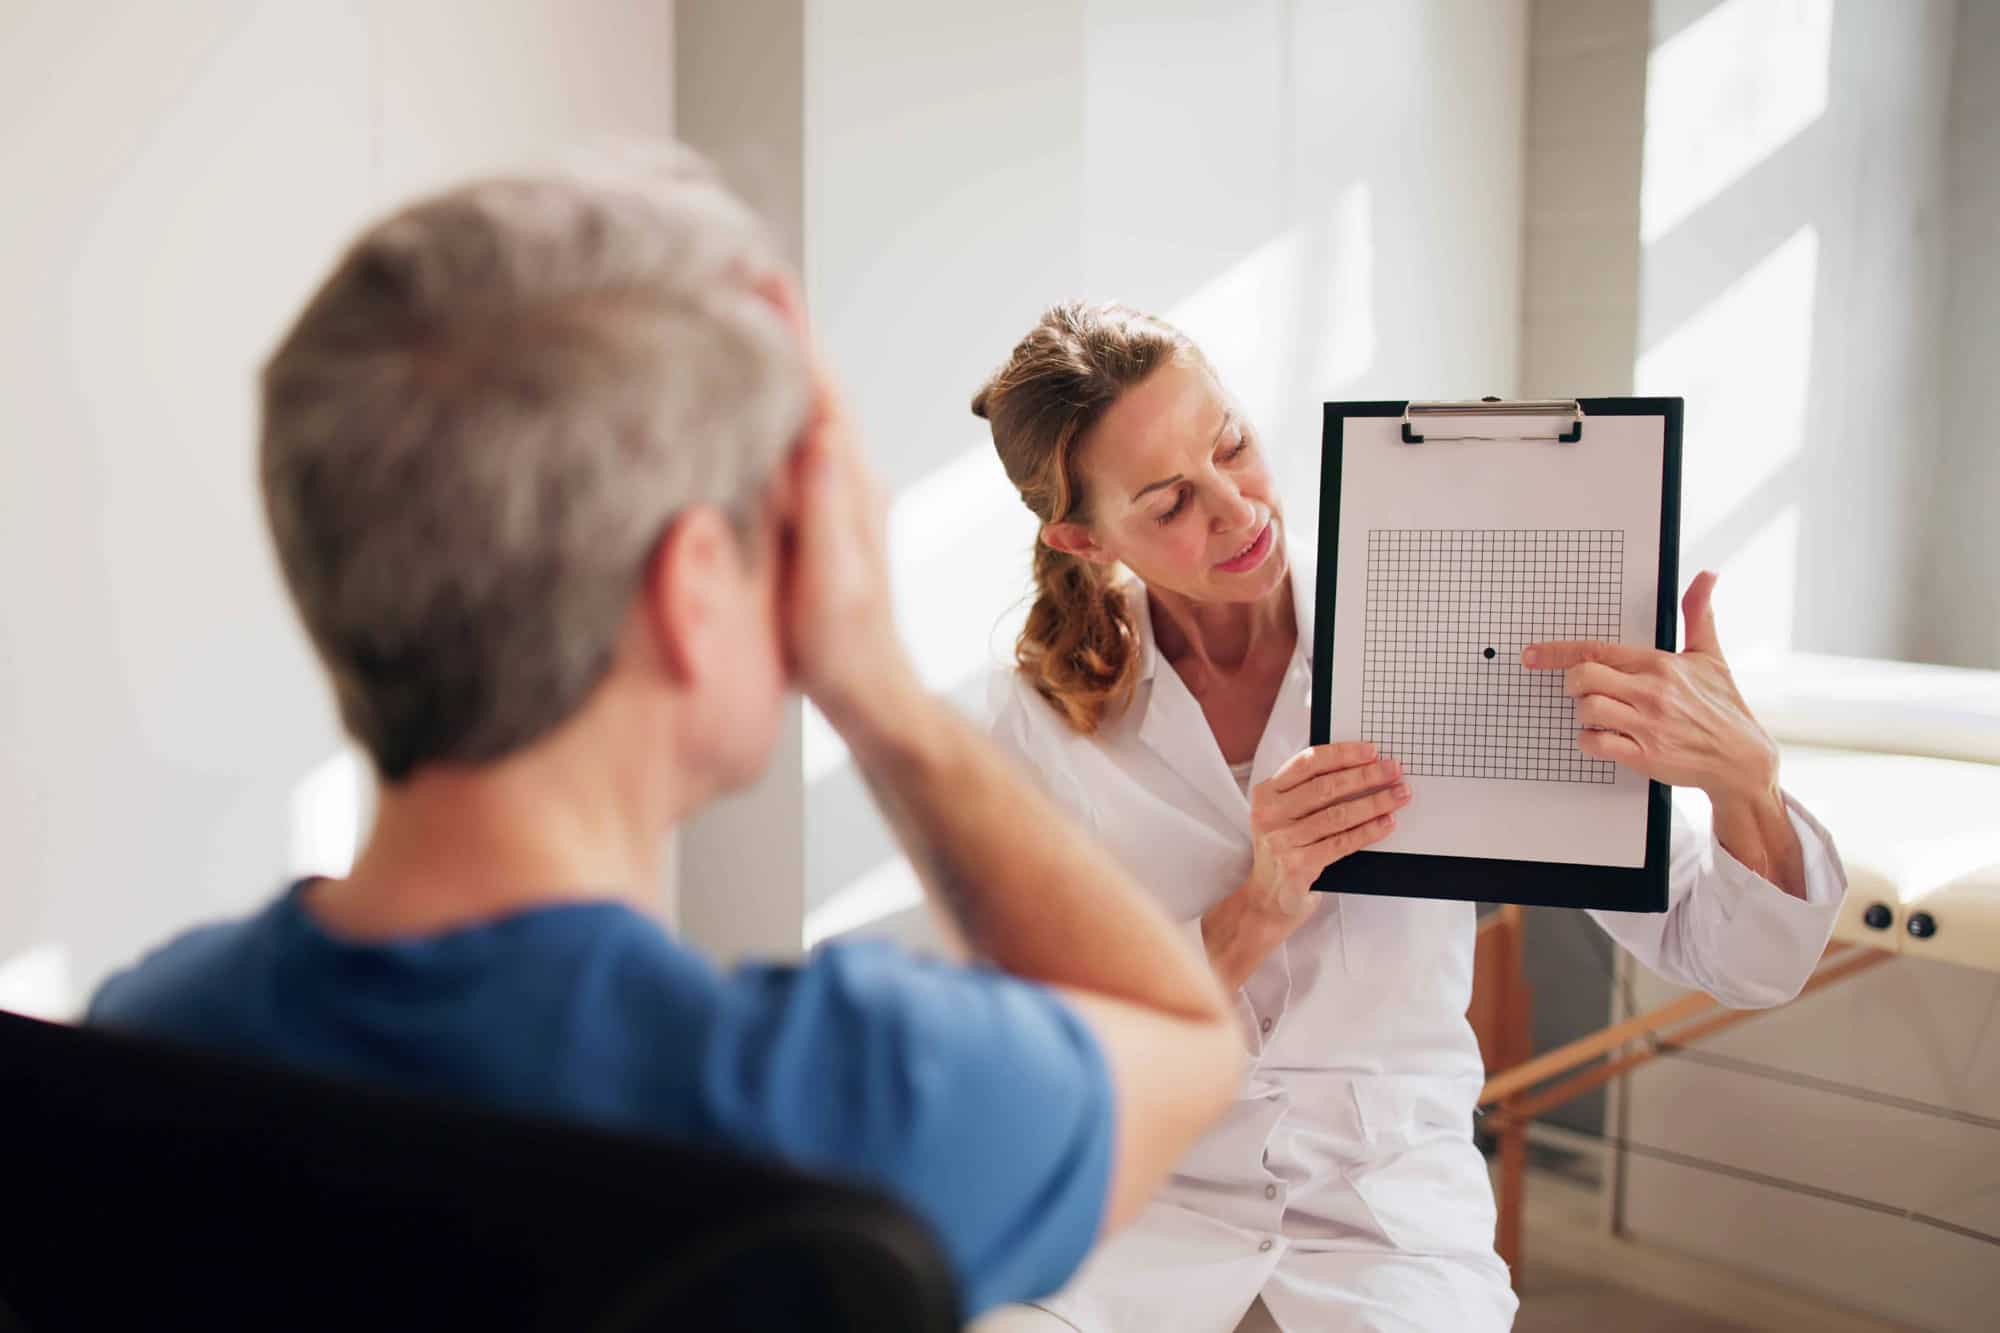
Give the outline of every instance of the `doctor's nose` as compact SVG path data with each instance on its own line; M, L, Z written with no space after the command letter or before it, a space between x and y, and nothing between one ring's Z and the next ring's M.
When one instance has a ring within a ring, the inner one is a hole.
M1257 518L1256 506L1233 486L1225 486L1219 498L1214 520L1214 530L1219 533L1235 532L1250 528Z

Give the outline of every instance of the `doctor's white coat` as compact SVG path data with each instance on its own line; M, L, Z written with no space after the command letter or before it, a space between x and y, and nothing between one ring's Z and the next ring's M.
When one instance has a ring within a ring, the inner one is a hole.
M1484 1068L1467 1018L1476 923L1472 902L1324 894L1315 911L1242 987L1234 1002L1252 1066L1236 1103L1185 1159L1147 1212L1094 1253L1066 1290L1040 1304L1086 1333L1228 1333L1258 1297L1287 1333L1341 1329L1506 1329L1517 1305L1494 1249L1495 1212L1490 1183L1470 1130ZM1143 662L1131 707L1092 737L1079 736L1018 674L1006 673L996 691L993 736L1030 768L1045 790L1106 844L1200 946L1200 916L1241 884L1252 862L1248 807L1191 692L1156 650L1143 587L1133 582ZM1826 945L1846 881L1827 832L1786 797L1804 852L1808 897L1798 901L1762 879L1676 815L1665 914L1592 913L1599 925L1657 974L1741 1008L1773 1005L1794 996ZM1253 760L1253 786L1308 744L1313 601L1310 568L1292 564L1299 646Z

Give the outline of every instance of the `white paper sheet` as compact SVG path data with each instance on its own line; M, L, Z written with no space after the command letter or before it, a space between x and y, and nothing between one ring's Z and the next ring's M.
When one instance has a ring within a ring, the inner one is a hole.
M1630 769L1586 757L1577 747L1573 709L1558 672L1529 672L1519 665L1522 646L1547 639L1610 639L1651 648L1657 619L1664 419L1656 416L1591 416L1579 444L1513 440L1441 441L1429 425L1425 444L1403 444L1400 416L1345 418L1332 667L1331 736L1369 739L1403 763L1413 795L1393 834L1372 850L1625 867L1644 866L1649 783Z

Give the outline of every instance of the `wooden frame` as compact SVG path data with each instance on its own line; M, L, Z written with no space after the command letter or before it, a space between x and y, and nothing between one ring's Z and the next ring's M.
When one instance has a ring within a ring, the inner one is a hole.
M1500 1163L1496 1249L1520 1287L1527 1127L1541 1115L1665 1053L1755 1016L1760 1010L1729 1010L1705 993L1691 993L1538 1056L1532 1056L1532 997L1522 977L1524 914L1520 906L1508 904L1482 918L1476 939L1472 1001L1467 1012L1489 1074L1479 1104L1490 1109L1484 1124L1498 1138ZM1892 958L1891 952L1834 942L1801 990L1800 997ZM1635 1040L1648 1042L1642 1049L1620 1053L1618 1049Z

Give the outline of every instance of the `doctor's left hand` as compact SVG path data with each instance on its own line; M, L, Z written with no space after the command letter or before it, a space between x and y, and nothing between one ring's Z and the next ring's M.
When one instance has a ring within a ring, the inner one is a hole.
M1705 571L1692 582L1682 602L1685 626L1683 652L1673 653L1605 642L1569 641L1534 644L1523 650L1522 664L1529 669L1564 671L1564 691L1576 700L1579 747L1585 754L1622 763L1652 780L1703 789L1712 801L1714 839L1741 863L1791 897L1806 898L1802 849L1778 784L1778 749L1744 703L1722 654L1710 603L1716 575Z
M1564 671L1564 692L1574 698L1579 748L1587 755L1624 764L1647 777L1670 785L1702 788L1718 803L1747 799L1763 803L1776 790L1778 748L1751 713L1735 685L1718 640L1711 603L1716 576L1705 571L1690 584L1682 603L1685 627L1683 652L1675 653L1598 641L1559 641L1531 644L1521 660L1528 669Z

